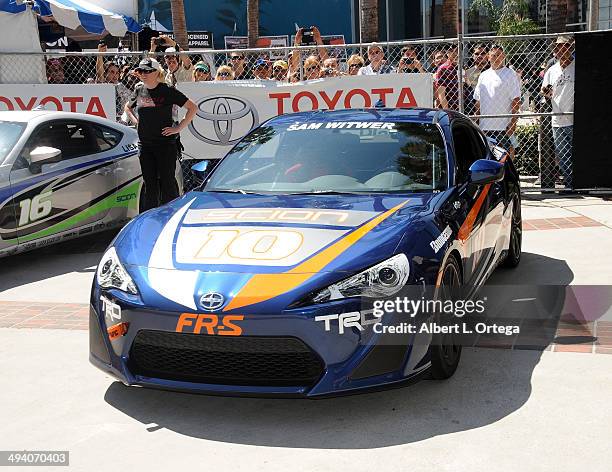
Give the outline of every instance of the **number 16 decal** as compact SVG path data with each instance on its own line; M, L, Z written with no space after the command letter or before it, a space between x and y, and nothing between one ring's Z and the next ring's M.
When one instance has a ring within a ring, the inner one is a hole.
M51 213L52 208L52 204L51 200L52 196L52 191L48 191L35 196L31 199L25 199L20 201L19 203L21 210L18 226L23 226L47 216Z

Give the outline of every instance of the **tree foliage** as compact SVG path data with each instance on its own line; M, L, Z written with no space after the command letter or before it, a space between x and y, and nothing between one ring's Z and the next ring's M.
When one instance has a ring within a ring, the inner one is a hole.
M488 18L492 28L499 35L518 35L536 33L539 29L538 24L529 17L529 3L525 0L504 0L502 7L497 7L493 0L472 0L468 13L469 16L473 18L480 15Z

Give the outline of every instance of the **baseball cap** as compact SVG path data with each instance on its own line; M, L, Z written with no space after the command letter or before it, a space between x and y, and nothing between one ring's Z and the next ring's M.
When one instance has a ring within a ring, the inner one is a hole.
M199 62L195 65L194 69L199 71L206 72L206 73L210 72L210 67L207 63L203 62Z
M267 67L269 62L262 58L258 58L254 65L254 68L259 68L257 67L263 66Z
M136 68L137 71L141 71L150 72L157 71L161 68L160 67L159 63L154 59L150 58L146 58L142 60L141 60L137 67Z
M282 60L278 60L273 63L273 68L280 67L285 70L287 70L288 69L288 65L286 61Z
M378 49L382 51L383 50L381 45L377 43L371 43L373 44L369 45L367 49L368 53L372 50L374 49Z
M172 53L176 54L177 52L177 51L176 47L169 47L165 49L165 53Z
M556 41L555 44L567 44L572 43L572 41L571 37L567 36L559 36Z

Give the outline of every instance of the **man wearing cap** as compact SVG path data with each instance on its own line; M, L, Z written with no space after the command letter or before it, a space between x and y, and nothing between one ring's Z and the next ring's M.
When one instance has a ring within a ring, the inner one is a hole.
M259 58L255 63L253 69L253 73L254 79L264 80L268 80L271 78L271 74L270 65L269 61L263 58Z
M273 76L274 80L281 82L287 82L288 64L283 60L278 60L273 63L272 73L273 71Z
M137 124L140 148L140 162L145 188L144 208L149 209L168 202L179 196L175 173L178 150L178 135L192 120L197 110L196 105L181 92L165 83L163 70L155 59L145 58L137 65L136 72L142 81L136 87L132 96L124 108L131 121ZM186 116L176 125L173 119L173 106L187 108Z
M573 47L572 38L565 36L559 36L556 41L553 52L557 62L545 72L541 93L552 101L552 127L555 150L559 161L559 166L564 178L565 189L572 189L572 163L573 115L557 115L561 113L573 113L574 105L575 63L573 57Z
M386 62L383 50L380 45L373 43L368 48L367 53L370 64L361 68L358 72L358 75L372 75L392 73L394 69L388 64Z
M163 44L169 46L165 50L166 55L164 57L165 62L168 69L166 73L165 80L168 85L174 86L180 82L191 82L192 80L193 66L190 59L186 54L182 54L179 56L180 47L173 39L166 35L162 35L157 38L151 38L151 53L155 53L157 49L157 45L156 41L163 41Z

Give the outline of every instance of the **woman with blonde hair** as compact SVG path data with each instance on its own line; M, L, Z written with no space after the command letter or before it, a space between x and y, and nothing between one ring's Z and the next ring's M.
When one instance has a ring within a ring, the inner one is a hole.
M141 61L136 68L136 73L142 82L137 85L129 101L125 106L125 111L131 121L137 124L140 152L139 156L145 188L144 209L150 209L169 202L179 195L175 172L179 146L178 135L192 120L197 110L196 105L177 89L166 84L164 71L155 59L147 58ZM173 109L174 105L188 109L185 118L176 124L173 118Z
M349 58L347 62L348 70L348 75L357 75L359 70L365 65L365 61L363 57L357 54L352 54Z
M317 79L321 77L321 63L319 57L314 55L310 55L312 56L307 57L304 63L304 79L309 80Z
M217 81L234 80L234 74L233 70L230 66L226 65L223 65L218 68L215 78L215 81Z

